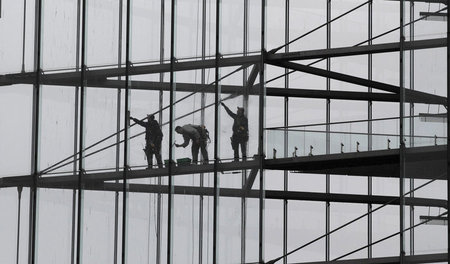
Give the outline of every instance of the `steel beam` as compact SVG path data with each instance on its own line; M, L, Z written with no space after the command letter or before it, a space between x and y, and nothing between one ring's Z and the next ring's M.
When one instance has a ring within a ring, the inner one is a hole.
M389 150L382 150L352 153L344 153L290 158L266 159L264 163L264 169L279 170L291 170L295 172L341 175L356 176L398 177L398 161L399 149L391 149ZM405 150L408 156L406 176L418 179L429 179L446 180L445 168L446 162L445 158L446 146L433 146L431 147L423 147L409 148ZM108 172L99 172L93 173L87 172L83 176L85 183L109 181L121 179L121 171L110 171ZM220 163L217 165L220 172L245 170L258 168L258 160L252 160L244 162L232 162ZM195 165L179 167L174 167L172 171L172 175L179 175L194 174L212 172L214 168L213 164ZM66 176L56 176L40 177L37 185L42 186L75 184L76 180L72 175ZM168 176L168 168L163 169L141 170L131 170L128 175L128 179L135 179ZM0 187L29 186L32 177L28 175L26 176L17 176L0 178Z
M381 90L398 94L400 92L400 88L397 86L385 83L370 80L336 72L326 70L310 66L295 63L291 62L279 61L276 62L272 61L268 61L267 63L277 66L287 68L298 71L319 76L363 86L375 88ZM440 104L445 106L447 103L447 99L443 97L416 91L410 90L405 90L405 98L409 98L409 100L414 100L420 98L430 104Z
M350 47L313 50L297 52L291 52L272 54L267 54L267 60L271 62L293 60L302 60L318 58L326 58L348 56L368 54L394 52L398 51L400 43L390 43L373 45ZM104 79L110 77L125 76L125 68L121 67L109 67L101 69L90 69L86 74L86 78L89 83ZM58 83L62 80L68 80L73 86L78 85L80 72L72 71L65 72L47 73L41 75L41 82L47 84ZM220 58L218 63L219 67L248 66L256 64L261 60L260 55L252 55L250 56L240 56ZM129 75L155 74L170 71L170 63L158 63L160 64L135 65L131 65L129 71ZM212 68L215 68L215 59L209 59L207 60L196 60L177 62L173 65L173 71L183 71ZM445 38L433 39L405 42L405 50L411 50L435 48L447 46L447 42ZM20 73L0 75L0 86L21 83L33 83L36 77L36 73Z
M393 43L388 43L360 46L347 47L323 49L302 51L271 54L266 55L269 61L282 61L303 60L350 56L383 53L398 52L400 48L400 42L395 42ZM446 47L447 43L447 38L438 38L436 39L429 39L405 42L405 50L416 50Z
M399 198L396 196L370 195L345 194L335 193L306 192L273 190L266 190L264 195L265 199L282 200L308 201L327 202L362 204L372 203L375 204L386 204L399 205ZM182 186L178 185L174 187L174 195L193 195L214 196L214 187ZM135 184L131 183L127 185L127 191L133 193L158 193L167 194L168 190L167 186L154 184ZM245 187L241 189L237 188L221 188L219 197L253 198L258 199L260 190L247 190ZM447 201L440 199L416 198L406 197L405 204L411 206L436 207L447 209ZM123 183L111 182L93 182L84 184L84 190L97 191L121 192L123 188ZM77 186L68 184L56 184L58 185L39 186L40 188L61 189L73 189Z
M347 100L372 101L393 102L399 102L399 98L398 95L386 93L373 93L346 91L331 91L312 89L292 88L284 89L273 87L266 87L266 96L291 97L328 99ZM140 90L163 91L170 91L170 84L166 82L140 81L130 81L130 89ZM191 92L214 93L214 86L207 84L177 83L177 92ZM122 80L103 80L101 81L88 82L88 86L98 88L123 88L126 82ZM234 94L242 90L242 86L236 85L221 85L221 94ZM406 102L417 103L421 103L425 104L430 103L430 100L421 96L413 96L406 98ZM44 84L48 85L74 86L73 82L63 80L58 81L54 81ZM246 92L250 95L255 95L259 94L258 88L259 84L251 86L246 86Z

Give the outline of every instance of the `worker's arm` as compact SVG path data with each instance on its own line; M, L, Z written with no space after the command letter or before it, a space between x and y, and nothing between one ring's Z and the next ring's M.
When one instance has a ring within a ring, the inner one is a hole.
M234 119L235 119L237 115L230 110L224 103L221 103L221 104L224 108L228 114L229 115Z
M184 148L188 146L189 144L190 138L187 136L183 135L184 141L184 143L182 144L175 144L176 147L182 147Z
M136 118L130 117L135 123L141 126L146 127L146 122L140 120Z

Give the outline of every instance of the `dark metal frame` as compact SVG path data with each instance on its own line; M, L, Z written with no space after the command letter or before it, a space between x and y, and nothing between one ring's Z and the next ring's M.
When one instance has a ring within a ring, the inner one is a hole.
M121 263L127 263L127 223L128 193L133 192L156 193L158 198L157 217L157 263L161 262L162 203L161 194L168 194L167 247L167 261L171 264L173 256L173 197L177 194L199 195L199 263L205 263L202 252L205 244L203 240L203 196L213 196L213 263L218 263L218 209L220 197L241 197L241 262L246 262L246 238L247 198L257 198L259 202L258 221L258 261L265 264L264 243L265 199L280 199L283 203L283 261L287 264L288 248L287 241L289 200L321 201L326 203L325 261L330 260L330 202L367 203L368 259L372 258L372 219L372 205L390 203L399 205L400 223L400 256L377 260L385 263L394 262L445 260L449 257L445 254L421 256L406 256L404 233L409 230L411 253L414 253L414 228L405 228L404 218L406 206L410 206L410 226L414 226L414 206L434 206L448 209L449 201L414 198L414 179L420 178L445 180L447 174L435 174L450 169L450 150L437 147L427 149L415 148L417 156L431 155L430 159L423 162L435 162L442 153L447 152L447 166L430 171L432 176L426 174L418 175L408 173L408 162L405 158L409 151L404 144L405 130L405 106L409 106L410 115L414 115L414 103L424 103L448 105L448 97L441 97L414 90L414 63L410 64L410 89L405 89L405 73L404 60L407 51L412 62L415 50L447 47L447 67L450 67L450 51L447 39L414 40L414 1L410 2L410 23L404 21L405 0L398 0L400 9L399 43L372 44L373 2L368 0L368 45L339 48L331 48L331 24L334 20L331 15L331 0L327 0L327 24L327 48L323 49L297 52L290 52L289 21L290 0L285 0L285 27L284 34L286 45L267 52L266 41L266 0L261 0L261 16L260 49L258 55L249 55L248 44L249 24L249 0L244 0L244 36L242 56L222 56L221 51L221 0L216 0L215 58L206 58L206 0L202 0L202 51L201 60L189 60L178 62L175 56L177 0L171 0L170 49L170 63L164 61L165 1L161 0L160 59L158 64L133 65L130 58L131 28L131 0L126 0L126 16L122 14L123 0L120 0L119 60L116 66L89 70L86 64L87 10L86 0L78 0L76 68L63 73L43 72L41 68L42 10L42 0L36 0L35 17L35 43L34 72L25 72L25 56L26 0L24 0L22 67L22 73L0 75L0 86L15 84L33 84L32 166L30 175L6 178L0 178L0 187L17 186L19 203L18 220L20 224L20 209L21 191L23 187L30 187L29 262L36 263L38 195L40 188L73 189L72 236L72 263L82 263L83 190L112 191L116 193L115 232L119 230L119 194L122 194ZM277 160L265 159L265 96L284 97L284 126L288 126L289 98L294 97L326 99L326 130L327 136L326 155L322 157L287 158L288 136L284 134L284 158ZM130 170L128 162L129 124L129 96L132 89L158 90L160 95L159 110L163 110L162 101L163 91L170 92L169 123L169 168L150 171ZM43 171L39 167L39 152L41 92L41 85L60 85L75 88L74 154L68 161L73 165L73 175L42 177ZM175 120L175 91L202 92L202 124L204 120L205 93L215 93L214 109L214 164L179 169L173 163L173 124ZM86 152L84 135L85 125L84 117L86 109L85 94L88 85L93 87L116 88L118 105L117 113L116 158L115 172L90 173L83 170ZM243 105L248 109L248 95L259 95L258 108L258 154L254 160L236 164L222 163L219 154L220 111L219 106L221 93L233 93L239 89L244 93ZM368 102L368 128L369 152L357 156L353 154L335 155L330 153L331 100L355 100ZM372 151L372 105L373 101L398 102L400 107L400 148L381 152ZM395 52L400 53L399 68L400 81L398 86L372 80L372 54ZM326 193L293 192L288 190L288 169L326 175ZM330 174L344 174L368 176L367 195L337 194L330 193ZM331 58L356 55L368 55L368 75L366 79L331 71ZM289 76L294 70L327 78L326 90L319 90L290 87ZM393 176L398 176L400 197L378 196L372 195L372 177ZM223 67L240 66L243 71L243 86L222 85L220 72ZM267 86L265 64L284 67L284 89ZM220 172L242 170L242 189L221 188L219 178ZM283 191L266 190L264 173L266 169L283 170ZM173 176L187 173L200 174L201 187L173 186ZM175 83L176 71L201 70L202 74L201 84ZM367 92L331 91L331 79L338 80L367 87ZM159 72L159 82L130 81L132 76ZM326 70L293 62L309 59L326 60ZM214 188L204 186L202 173L214 172ZM206 68L215 68L215 80L213 85L205 83L205 72ZM122 67L122 21L125 17L125 67ZM128 184L129 179L148 178L150 184ZM114 262L118 261L118 233L115 234ZM408 42L404 37L404 29L409 24L412 34ZM119 165L120 145L123 141L123 169ZM410 189L407 197L405 190L406 177L410 179ZM125 106L121 109L122 88L125 92ZM370 261L365 259L338 263L362 263ZM369 173L368 166L385 167ZM255 179L259 180L259 190L252 189ZM164 73L170 73L170 82L164 82ZM162 185L162 176L168 176L168 185ZM120 115L124 116L124 129L120 128ZM447 91L450 95L450 77L447 75ZM448 3L444 0L428 0L425 2ZM151 178L158 179L158 185L151 184ZM373 89L383 90L389 93L375 93ZM124 131L124 140L120 141L120 131ZM17 262L19 254L19 239L17 239ZM447 191L450 197L450 184L447 180ZM357 161L361 166L348 165ZM450 29L450 22L447 18L447 28ZM254 84L258 75L260 83ZM284 48L284 53L275 53ZM20 225L16 234L20 236ZM414 134L413 128L408 134ZM410 129L415 125L410 122Z

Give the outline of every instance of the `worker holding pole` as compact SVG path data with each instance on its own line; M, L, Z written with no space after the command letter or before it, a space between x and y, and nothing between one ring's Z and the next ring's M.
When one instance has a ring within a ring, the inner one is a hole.
M145 128L146 132L145 137L146 141L146 145L144 149L147 158L148 168L150 170L153 166L153 156L154 154L159 168L163 168L161 153L161 144L163 136L159 123L155 119L154 114L150 115L147 115L147 122L131 117L129 118L137 124Z
M237 107L237 112L233 113L223 102L221 104L225 109L229 116L234 120L232 129L233 133L230 139L232 148L234 152L234 161L239 161L239 145L241 148L242 156L242 160L246 162L247 152L247 143L249 138L248 125L248 120L244 113L244 107Z

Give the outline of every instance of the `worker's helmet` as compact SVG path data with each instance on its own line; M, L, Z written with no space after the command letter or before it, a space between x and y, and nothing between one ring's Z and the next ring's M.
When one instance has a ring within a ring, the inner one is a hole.
M147 118L151 120L154 120L155 119L154 114L149 114L148 116L147 114Z

